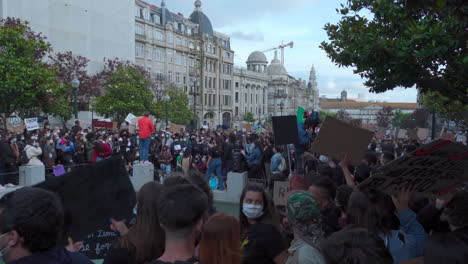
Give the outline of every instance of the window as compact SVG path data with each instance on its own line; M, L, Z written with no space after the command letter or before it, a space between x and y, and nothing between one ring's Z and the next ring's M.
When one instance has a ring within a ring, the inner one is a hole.
M135 33L138 35L144 36L145 34L144 28L143 25L139 24L136 24Z
M168 43L172 43L173 41L173 33L169 31L167 34L167 39Z
M151 60L152 60L152 52L153 54L152 49L150 46L146 52L146 59Z
M183 83L184 85L187 84L187 79L185 75L183 77Z
M216 78L213 78L213 88L216 89Z
M204 97L204 105L208 104L207 103L207 94L205 94Z
M156 55L155 60L160 62L164 62L164 49L159 47L157 47L156 50Z
M207 82L207 76L205 76L205 88L207 88L207 84L208 80Z
M188 35L192 35L192 29L188 27L187 29L187 33Z
M168 82L172 83L171 82L173 81L172 76L172 71L168 71L168 77L167 75Z
M173 63L174 61L174 54L172 50L167 50L167 59L169 63Z
M189 60L189 67L194 67L194 58L190 57Z
M182 55L178 52L176 52L175 61L176 64L178 65L182 65Z
M176 37L176 45L178 46L182 46L182 39L180 37Z
M258 95L256 95L256 104L258 104Z
M239 108L237 107L235 107L235 116L238 116L239 112Z
M253 104L253 94L251 94L250 101L251 104Z
M224 84L223 85L224 89L230 89L230 80L223 80Z
M208 88L212 88L212 77L209 77L208 86Z
M224 54L224 58L225 58L229 59L230 57L230 53L229 52L225 52Z
M237 91L235 94L235 103L239 103L239 94ZM238 84L237 82L236 84Z
M178 31L181 32L183 31L183 27L182 23L178 23Z
M176 72L176 76L175 74L176 78L176 84L180 84L181 82L181 76L180 72Z
M137 17L141 19L142 19L144 18L143 13L143 7L139 6L136 6L136 17Z
M215 107L216 103L216 95L213 95L213 104Z
M145 8L146 9L143 9L144 18L145 20L149 20L150 19L150 15L149 10Z
M155 32L155 39L159 41L163 41L164 40L164 36L162 32L158 30Z
M230 104L230 96L229 95L225 95L224 98L224 104L225 106L229 106Z
M135 51L135 56L138 57L144 57L144 43L138 42L136 42Z
M211 106L212 99L211 101L212 97L212 96L210 93L208 97L209 99L208 103L209 101L208 105Z
M158 70L156 70L156 80L161 81L164 79L164 75L163 75L162 71Z
M248 95L246 93L245 95L245 103L247 103L248 99ZM247 110L246 109L246 111L247 111Z
M239 82L236 82L235 85L236 88L240 87L239 86Z

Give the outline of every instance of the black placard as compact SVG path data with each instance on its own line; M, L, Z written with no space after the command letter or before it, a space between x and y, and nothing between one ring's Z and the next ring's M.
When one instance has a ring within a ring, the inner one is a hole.
M124 161L118 157L113 158L80 168L75 169L69 173L63 175L59 177L48 180L35 186L41 188L57 193L62 201L65 212L65 222L63 235L61 238L61 244L65 245L69 236L75 241L83 241L85 246L79 251L91 259L102 259L110 248L113 242L118 236L118 234L110 230L110 225L109 218L120 220L127 220L129 224L134 221L132 210L136 202L135 192L125 169Z
M297 121L296 116L276 116L272 118L273 128L275 143L275 145L298 144L298 136Z

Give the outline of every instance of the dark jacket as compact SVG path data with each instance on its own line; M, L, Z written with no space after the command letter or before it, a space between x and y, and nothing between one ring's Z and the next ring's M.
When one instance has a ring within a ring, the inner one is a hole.
M11 148L11 147L8 141L4 139L0 140L0 162L4 162L6 164L14 164L16 161L16 156Z
M57 248L48 251L42 252L36 252L31 255L17 260L10 263L11 264L93 264L89 259L80 253L72 252L67 251L65 248Z
M300 123L299 122L297 126L298 128L298 144L295 144L295 151L297 154L301 154L305 152L306 151L310 141L312 138L312 134L311 134L305 130L307 129L304 128L304 124Z

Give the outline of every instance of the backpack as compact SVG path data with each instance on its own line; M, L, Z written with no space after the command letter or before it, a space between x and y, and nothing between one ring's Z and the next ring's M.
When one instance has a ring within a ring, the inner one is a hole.
M20 163L21 165L25 165L29 163L30 160L27 155L26 150L28 149L25 149L21 152L20 157Z
M287 168L286 161L282 155L280 158L281 160L279 166L278 164L278 169L280 172L284 172Z

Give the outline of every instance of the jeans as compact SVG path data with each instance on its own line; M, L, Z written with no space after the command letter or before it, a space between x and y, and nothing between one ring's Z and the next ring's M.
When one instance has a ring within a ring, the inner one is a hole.
M160 164L160 166L161 170L162 170L167 174L169 174L171 171L171 165L169 164Z
M216 176L218 176L218 189L220 190L224 190L224 179L222 175L222 163L220 158L215 158L210 161L209 166L207 170L205 178L208 183L210 179L212 174L216 172Z
M140 161L148 161L148 157L150 141L152 139L148 138L144 138L146 139L140 139L139 151L140 155Z

